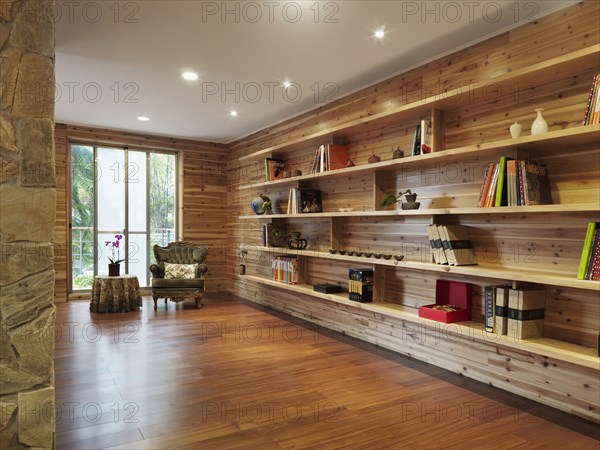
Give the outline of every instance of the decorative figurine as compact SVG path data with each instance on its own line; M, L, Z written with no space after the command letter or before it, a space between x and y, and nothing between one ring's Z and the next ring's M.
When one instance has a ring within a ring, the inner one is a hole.
M346 165L346 167L353 167L355 166L354 162L350 159L349 159Z
M399 159L404 157L404 154L403 150L401 150L399 146L393 151L392 159Z
M387 206L391 205L395 203L401 203L401 210L417 210L420 206L420 202L416 202L417 193L412 193L410 189L398 193L398 195L392 194L387 194L380 204L383 206ZM402 197L405 197L406 202L402 202Z
M380 161L381 159L380 157L374 154L368 158L368 163L375 163Z
M514 122L510 127L510 133L512 138L515 139L519 137L520 137L522 130L522 125L517 122Z
M531 129L531 135L536 135L546 133L548 130L548 125L541 113L545 110L542 108L535 109L537 114L536 118L532 124Z

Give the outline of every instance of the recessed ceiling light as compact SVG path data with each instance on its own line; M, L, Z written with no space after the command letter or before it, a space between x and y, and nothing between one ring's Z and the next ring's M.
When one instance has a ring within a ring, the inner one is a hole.
M289 81L284 81L286 82L282 82L284 83L282 84L285 89L286 87L286 89L290 87L293 84Z
M187 79L185 80L193 81L198 79L198 74L193 72L186 72L182 74L182 78Z
M234 110L230 111L230 116L232 117L236 117L238 116L238 112Z
M378 29L374 34L374 35L377 39L381 39L385 36L385 32L384 29Z
M140 121L149 121L150 119L148 117L144 116L139 116L136 118Z

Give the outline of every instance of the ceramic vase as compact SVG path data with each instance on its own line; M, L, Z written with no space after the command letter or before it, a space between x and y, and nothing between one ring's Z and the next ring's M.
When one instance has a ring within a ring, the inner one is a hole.
M512 138L514 139L519 138L522 132L522 125L517 122L514 122L510 127L510 133Z
M548 125L542 114L544 110L543 107L535 110L537 114L536 118L532 124L531 129L531 135L537 135L542 134L548 131Z
M111 276L120 276L120 264L116 264L110 263L108 265L108 275Z

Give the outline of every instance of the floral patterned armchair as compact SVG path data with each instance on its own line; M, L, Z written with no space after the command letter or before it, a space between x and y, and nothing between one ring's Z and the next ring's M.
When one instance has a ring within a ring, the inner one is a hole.
M150 266L150 270L152 274L152 295L154 303L154 310L157 311L157 301L160 297L165 299L165 308L169 299L177 303L186 299L193 298L197 308L201 306L200 301L205 292L205 276L209 267L204 263L208 252L207 246L200 246L189 242L179 241L170 243L166 247L154 246L153 250L157 263Z

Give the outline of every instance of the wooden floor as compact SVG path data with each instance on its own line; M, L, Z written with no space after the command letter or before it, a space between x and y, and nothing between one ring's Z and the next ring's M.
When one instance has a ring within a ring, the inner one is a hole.
M210 296L203 301L205 307L196 311L191 304L160 303L155 313L148 298L140 312L115 314L90 314L87 302L58 303L56 353L57 449L283 449L348 449L443 448L447 449L484 448L599 449L599 426L477 382L228 296Z

